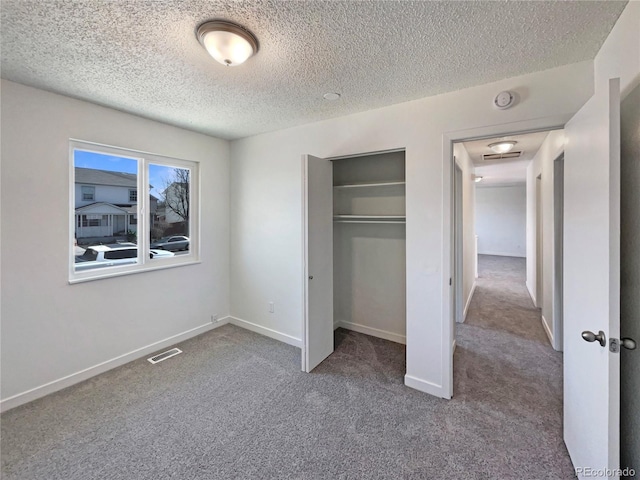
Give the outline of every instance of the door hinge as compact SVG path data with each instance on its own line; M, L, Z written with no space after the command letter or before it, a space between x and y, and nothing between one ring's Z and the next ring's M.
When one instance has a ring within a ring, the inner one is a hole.
M452 279L450 276L449 283L450 287L452 284Z

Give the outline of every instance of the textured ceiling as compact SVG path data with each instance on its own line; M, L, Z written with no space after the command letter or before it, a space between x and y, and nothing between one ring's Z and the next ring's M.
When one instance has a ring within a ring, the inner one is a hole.
M520 134L463 142L463 144L475 166L475 174L483 177L482 181L476 185L480 187L502 185L508 185L526 182L526 171L529 164L536 154L549 133L548 131L525 134ZM520 157L513 159L490 161L483 160L481 155L494 153L487 145L503 140L512 140L517 142L513 150L523 152Z
M60 93L223 138L232 139L384 106L593 58L627 2L605 1L510 1L506 2L472 1L323 1L107 0L1 0L2 78ZM215 18L236 21L249 29L259 38L260 52L240 67L224 67L211 59L195 38L195 29L201 22ZM339 92L343 96L333 103L322 99L325 92Z

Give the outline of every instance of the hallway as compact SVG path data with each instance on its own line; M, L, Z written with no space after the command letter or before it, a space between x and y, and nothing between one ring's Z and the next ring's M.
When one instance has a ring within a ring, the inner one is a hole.
M482 427L503 430L500 434L486 433L487 443L483 448L511 452L504 462L527 455L548 468L549 478L573 478L573 468L562 439L562 354L553 350L541 324L540 310L535 307L525 287L525 258L479 255L479 277L465 323L456 325L456 349L454 357L454 400L464 402L471 411L485 411L487 418ZM525 471L520 478L530 478Z

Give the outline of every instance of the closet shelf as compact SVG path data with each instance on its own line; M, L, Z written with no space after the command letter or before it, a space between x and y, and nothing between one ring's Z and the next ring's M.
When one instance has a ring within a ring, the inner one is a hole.
M335 185L334 188L338 189L353 188L376 187L393 186L404 185L407 183L404 181L387 181L385 182L378 182L356 183L339 185Z
M402 215L334 215L333 220L337 223L374 223L381 224L402 223L406 223L406 216Z

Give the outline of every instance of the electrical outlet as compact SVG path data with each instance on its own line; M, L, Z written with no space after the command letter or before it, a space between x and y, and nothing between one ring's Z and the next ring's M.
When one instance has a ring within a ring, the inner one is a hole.
M212 315L211 318L211 322L213 323L218 322L219 319L217 313L216 315Z
M274 302L270 302L268 303L269 311L270 313L274 313L275 309L274 308Z

